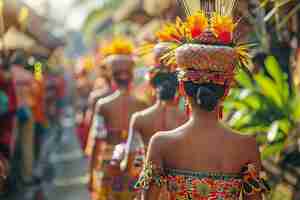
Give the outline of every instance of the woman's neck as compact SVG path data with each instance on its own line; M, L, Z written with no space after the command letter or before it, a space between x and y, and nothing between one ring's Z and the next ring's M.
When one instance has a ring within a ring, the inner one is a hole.
M163 101L159 99L158 99L155 104L156 107L161 108L175 107L173 102L169 101Z
M130 91L129 88L123 87L119 87L117 91L119 92L121 96L129 96L130 95Z
M219 124L219 121L217 112L215 111L212 112L204 111L198 108L193 108L192 110L191 121L194 125L194 126L198 127L213 128L217 128Z

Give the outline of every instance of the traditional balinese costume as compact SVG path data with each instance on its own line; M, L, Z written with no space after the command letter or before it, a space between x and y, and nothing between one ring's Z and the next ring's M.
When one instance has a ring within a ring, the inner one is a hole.
M201 9L196 14L187 16L186 22L179 19L178 18L176 24L169 24L160 34L160 40L174 41L169 47L170 51L162 57L168 63L177 63L179 70L178 78L181 83L181 91L184 95L184 89L183 84L186 80L198 84L210 83L219 84L226 87L224 98L228 95L229 89L233 85L234 81L235 70L239 64L244 64L248 61L247 50L244 45L240 45L235 42L233 37L236 25L233 19L232 12L235 4L234 0L223 1L213 0L208 0L204 1L200 1ZM148 190L153 185L160 187L166 187L168 191L170 200L238 200L242 197L268 191L269 187L261 177L257 165L250 163L246 163L239 173L234 174L230 174L219 172L207 172L170 169L163 166L157 166L151 160L147 160L136 188L143 190ZM222 114L222 107L221 104L217 107L221 118Z
M94 116L93 123L91 129L91 134L95 136L96 140L105 141L104 149L100 157L102 158L101 169L98 173L98 179L100 183L100 187L98 193L98 200L109 200L114 199L127 200L131 200L135 199L137 194L135 191L134 187L139 177L140 172L142 169L142 164L136 165L133 164L125 171L120 170L120 162L124 155L125 144L118 144L112 136L112 133L118 133L118 142L126 142L128 135L128 131L113 127L109 127L105 118L97 113ZM114 66L123 67L126 69L133 67L134 65L132 44L128 41L124 39L117 39L112 42L112 44L104 48L102 53L105 55L105 63L109 66ZM135 137L134 141L135 145L132 149L130 156L137 157L144 154L144 147L140 137ZM119 95L117 90L115 93L105 98L99 100L97 104L105 103L107 101L115 95ZM120 115L128 113L126 104L123 105L124 110L120 111ZM124 128L128 122L124 122Z
M164 54L168 52L169 50L170 43L166 42L160 42L153 46L151 45L150 44L151 48L148 49L151 50L154 56L154 65L149 67L150 68L147 75L150 82L152 82L154 78L155 79L158 74L164 74L175 73L175 71L176 65L165 65L165 64L161 62L161 58ZM140 164L144 162L145 158L145 153L147 150L147 144L145 144L145 149L144 153L137 157L129 156L135 151L137 143L137 138L141 138L139 139L142 140L141 135L137 130L133 130L133 124L131 124L130 127L129 132L129 136L126 147L125 152L125 157L122 163L121 164L121 168L125 168L127 166L131 167L133 163ZM166 126L166 121L165 119L161 121L156 125L160 125L161 129L160 131L165 131L167 130ZM164 200L167 199L167 195L164 191L164 193L161 193L160 200ZM174 103L177 99L178 98L175 99L174 97ZM166 114L166 110L165 109L165 113L164 117Z

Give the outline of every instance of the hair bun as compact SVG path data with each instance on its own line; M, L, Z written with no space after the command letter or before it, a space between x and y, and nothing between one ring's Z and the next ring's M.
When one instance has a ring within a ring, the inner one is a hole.
M177 87L176 83L173 82L169 80L166 80L164 81L158 86L157 91L158 89L159 98L162 100L170 100L174 99L175 95L176 95Z
M219 100L217 93L209 88L205 86L201 86L197 89L196 96L195 94L196 103L203 109L210 112L214 110L218 104L218 98Z

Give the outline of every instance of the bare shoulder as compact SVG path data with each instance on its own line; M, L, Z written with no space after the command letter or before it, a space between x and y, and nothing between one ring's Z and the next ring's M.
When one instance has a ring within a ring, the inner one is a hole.
M231 138L232 141L238 143L242 145L246 145L243 147L252 147L257 146L256 139L254 136L242 134L243 133L234 130L230 128L226 125L222 123L220 124L224 130L225 135L227 138Z
M90 105L92 105L96 104L98 100L103 98L107 96L108 96L109 92L107 89L97 89L93 91L92 91L89 96L89 99L88 100Z
M155 114L156 108L155 106L150 106L152 107L149 107L143 110L136 113L136 118L141 119L139 120L144 120L148 119L151 115Z
M179 128L169 131L162 131L157 133L153 136L151 140L154 140L156 144L158 144L162 146L163 148L163 150L168 151L169 147L173 147L174 145L180 141L181 141L182 137L183 129L185 127L181 126L183 127L177 127Z
M152 152L156 152L156 153L161 155L161 157L163 157L163 153L165 150L165 148L168 144L170 139L166 132L158 132L152 136L149 143L149 148L150 148Z
M255 163L259 166L260 166L260 154L257 142L255 136L243 135L240 133L233 131L232 131L228 134L232 135L230 137L232 142L232 146L234 147L238 147L242 159L240 160L245 160L245 162L250 163L248 162Z
M118 95L119 94L113 93L115 94L112 94L108 96L98 99L97 103L96 104L96 111L99 112L102 110L104 110L110 106L112 102L113 102L117 99Z
M140 126L141 121L143 121L143 111L139 111L135 113L131 116L131 126L132 126L136 129L137 127L141 127Z

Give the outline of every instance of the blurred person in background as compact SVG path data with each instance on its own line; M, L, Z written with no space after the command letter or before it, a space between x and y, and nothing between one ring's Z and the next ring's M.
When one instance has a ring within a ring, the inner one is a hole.
M83 147L87 156L91 156L92 148L94 144L95 135L92 135L90 131L91 129L92 121L95 111L96 104L99 99L103 98L112 94L113 93L112 82L112 78L107 67L104 63L101 63L99 67L96 70L98 75L94 83L94 85L93 89L90 94L88 100L88 107L84 117L85 134Z
M122 38L118 38L113 40L111 44L103 48L103 54L106 56L105 63L111 72L112 80L118 89L111 95L99 100L96 105L96 109L93 120L92 131L96 132L91 134L96 135L96 140L93 148L90 177L90 188L93 198L99 200L105 200L114 199L127 200L134 199L136 195L133 189L133 187L137 177L130 177L128 174L121 172L120 168L113 157L113 153L118 144L125 143L128 137L129 121L133 113L145 109L146 105L131 94L131 86L133 79L133 69L135 65L133 58L133 45L126 39Z
M15 83L14 79L10 71L4 69L2 64L0 67L0 197L4 196L7 192L9 188L8 187L8 180L14 146L14 142L16 122L17 102Z
M22 51L16 51L11 67L12 76L13 76L16 82L16 93L18 105L17 108L17 131L16 150L14 158L14 166L17 170L16 174L20 177L24 184L32 184L33 180L33 168L35 159L34 150L35 146L34 121L34 117L32 112L34 93L32 86L34 85L34 78L33 74L29 71L25 69L27 58L26 54Z
M179 109L178 102L178 84L176 72L174 72L174 67L166 65L161 61L161 57L169 48L162 43L154 46L154 54L155 66L151 67L148 73L150 84L155 91L156 97L156 103L151 107L143 111L134 114L131 120L128 139L124 159L121 164L122 170L127 169L131 174L138 173L139 175L140 171L134 171L136 165L143 165L143 162L145 154L139 155L134 152L136 137L141 137L146 149L152 136L159 131L165 131L174 129L182 125L188 119L184 112ZM159 199L166 199L163 194Z
M75 103L76 117L77 135L82 148L83 150L85 145L88 132L87 131L88 128L86 123L85 122L85 116L87 112L88 108L88 101L89 95L91 92L93 88L93 83L91 79L91 72L90 68L94 67L93 63L87 62L87 58L82 58L78 64L79 69L78 70L75 75L76 80L75 84L77 96Z

